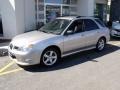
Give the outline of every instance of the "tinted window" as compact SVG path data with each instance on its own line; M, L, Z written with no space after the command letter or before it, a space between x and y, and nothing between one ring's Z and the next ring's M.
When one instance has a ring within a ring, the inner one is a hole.
M74 33L78 33L83 31L83 20L77 20L73 22L68 29L69 30L73 30Z
M97 23L99 23L102 27L106 27L104 23L100 20L99 19L95 19Z
M85 27L84 25L84 27L85 31L89 31L99 29L99 28L96 23L92 20L88 19L85 19L84 22Z

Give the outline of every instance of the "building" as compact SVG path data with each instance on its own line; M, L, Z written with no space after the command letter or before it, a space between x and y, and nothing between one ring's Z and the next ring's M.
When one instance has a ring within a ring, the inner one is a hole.
M111 6L110 17L111 22L112 21L116 21L120 20L120 0L112 0L111 2Z
M38 28L44 23L46 23L55 18L59 16L79 15L82 16L98 16L102 18L104 21L106 18L106 10L107 0L0 0L0 21L2 21L2 25L0 31L0 38L9 39L10 39L15 36L22 33L32 30L34 30Z

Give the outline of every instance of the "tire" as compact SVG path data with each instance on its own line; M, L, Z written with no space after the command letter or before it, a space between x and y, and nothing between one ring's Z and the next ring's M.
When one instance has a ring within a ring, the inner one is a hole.
M49 48L45 50L42 55L41 60L41 61L43 65L48 67L53 66L59 61L60 57L60 53L57 49L53 48Z
M97 43L96 48L97 51L103 51L104 50L106 45L106 41L105 38L100 38Z

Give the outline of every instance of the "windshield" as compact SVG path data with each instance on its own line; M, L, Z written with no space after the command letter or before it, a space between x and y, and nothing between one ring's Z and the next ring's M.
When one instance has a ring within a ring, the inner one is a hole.
M70 22L70 20L60 19L55 19L55 20L48 23L44 26L41 28L40 27L40 31L47 33L60 34L62 33L69 24Z

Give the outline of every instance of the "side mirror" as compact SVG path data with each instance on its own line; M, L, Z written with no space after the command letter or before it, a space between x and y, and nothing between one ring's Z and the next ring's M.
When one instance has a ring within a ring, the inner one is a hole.
M66 35L69 35L73 34L73 30L67 30Z

